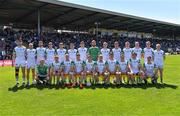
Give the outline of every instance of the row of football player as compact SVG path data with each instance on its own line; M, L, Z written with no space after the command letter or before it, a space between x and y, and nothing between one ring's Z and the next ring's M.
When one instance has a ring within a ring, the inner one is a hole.
M84 75L90 71L93 76L97 71L97 74L107 76L107 77L103 79L106 79L106 83L109 83L109 76L107 75L116 75L127 74L128 78L131 82L132 83L134 83L134 76L137 75L141 77L146 83L146 77L150 77L153 79L153 83L155 83L157 78L157 72L159 69L160 73L161 81L162 83L162 75L163 65L161 64L157 64L157 65L152 62L152 57L150 56L146 59L148 59L147 63L146 61L143 69L141 66L140 59L137 58L137 54L133 51L132 56L128 62L125 59L123 53L120 57L121 60L119 62L114 59L114 57L113 53L110 54L109 59L109 60L105 62L102 55L99 55L99 60L96 62L92 61L91 57L92 56L88 55L88 60L85 62L80 59L80 54L78 53L76 57L76 61L71 61L68 54L66 54L65 59L65 61L60 63L59 61L59 57L57 56L55 57L55 61L50 65L47 66L47 74L46 72L42 72L42 74L38 74L39 73L46 70L44 63L41 64L37 66L37 76L38 75L40 75L35 78L35 65L30 64L27 68L27 83L29 86L29 72L32 67L32 69L33 79L38 80L42 80L47 79L51 82L51 77L56 76L54 75L59 76L59 74L61 74L62 81L64 81L63 74L69 75L71 77L74 75L81 75L79 76L84 78L83 79L87 76ZM18 79L18 75L20 65L22 67L23 75L23 81L26 81L25 80L25 65L21 64L16 64L16 78L17 84L19 84ZM116 78L117 83L122 82L121 79ZM59 77L57 78L57 82L59 82ZM41 59L42 62L46 60L42 59ZM80 83L81 87L83 86ZM73 70L70 69L73 68ZM92 68L95 67L97 68ZM53 72L55 73L50 73ZM22 83L25 84L24 82Z
M22 45L22 42L19 42L20 45L16 47L15 46L14 52L16 56L16 58L21 57L20 59L25 60L23 59L27 59L28 62L32 62L34 60L39 60L43 58L47 60L48 62L52 63L54 55L56 54L59 56L59 60L60 62L64 61L65 57L65 54L68 53L71 60L75 61L76 59L76 54L79 53L82 61L87 59L87 54L89 54L92 56L93 60L97 60L97 56L100 54L102 54L104 62L105 60L106 62L109 58L109 53L112 52L113 52L115 61L116 60L119 60L121 54L123 53L127 62L131 57L131 53L134 52L137 54L137 58L140 59L144 57L145 62L147 61L147 57L150 56L155 60L155 62L163 62L164 52L161 48L160 44L157 44L156 47L158 49L154 50L151 48L151 44L148 40L146 43L146 48L142 49L143 48L140 48L139 42L135 42L135 46L134 48L130 48L130 44L129 42L125 42L125 47L122 51L120 47L119 48L119 43L117 42L114 43L114 47L111 51L108 47L107 41L103 43L103 47L100 51L98 47L97 48L95 52L97 51L97 55L95 55L96 57L94 58L92 53L90 53L90 49L94 47L95 48L96 47L96 43L95 40L93 40L91 45L93 46L88 49L86 48L84 43L83 40L80 44L81 47L77 49L74 48L74 44L72 43L70 43L70 48L71 49L67 50L62 47L64 47L63 43L59 43L59 49L54 49L53 46L52 42L49 42L48 48L43 47L43 41L39 41L39 48L38 46L35 50L33 47L33 44L31 43L29 44L29 48L27 49L23 46Z

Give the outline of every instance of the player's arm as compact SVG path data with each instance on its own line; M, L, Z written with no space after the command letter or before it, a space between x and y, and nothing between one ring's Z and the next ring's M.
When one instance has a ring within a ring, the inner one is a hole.
M14 66L14 64L16 57L16 52L14 48L13 53L12 62L12 66Z
M127 66L131 73L132 71L133 73L132 69L130 61L129 61Z

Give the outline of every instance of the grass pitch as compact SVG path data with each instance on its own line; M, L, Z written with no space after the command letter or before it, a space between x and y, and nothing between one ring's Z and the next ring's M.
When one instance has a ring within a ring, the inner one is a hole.
M82 116L91 115L125 115L129 116L133 115L152 116L156 115L169 116L180 116L180 56L167 56L165 61L164 76L164 80L165 84L150 85L136 86L129 86L125 85L119 88L115 87L105 88L99 86L94 89L90 88L78 89L80 88L70 88L72 89L64 88L66 89L54 87L50 88L37 87L23 88L25 87L14 88L15 82L14 73L14 69L11 67L0 67L0 116L9 115L44 115L84 115Z

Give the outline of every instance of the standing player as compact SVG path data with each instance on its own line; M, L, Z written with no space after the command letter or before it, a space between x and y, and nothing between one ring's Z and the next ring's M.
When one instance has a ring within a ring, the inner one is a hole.
M151 45L150 41L147 41L146 44L146 49L145 47L143 51L144 53L144 62L147 62L147 57L149 57L149 55L152 59L153 60L154 59L153 55L153 51L154 51L152 47L151 49Z
M29 48L28 48L26 53L27 57L27 85L29 86L30 85L29 80L30 69L32 72L33 85L34 83L35 85L35 73L36 61L35 57L36 59L36 51L33 47L33 44L31 43L29 43Z
M139 43L140 42L135 42L135 46L132 51L136 53L137 54L137 58L140 59L141 59L142 53L142 48L140 48Z
M80 48L78 48L78 53L80 54L80 58L82 61L86 61L87 57L87 47L86 49L84 41L81 41L80 46Z
M130 48L130 44L127 40L127 42L125 42L125 49L124 47L123 51L125 58L126 61L129 61L131 58L132 49Z
M75 43L70 43L70 49L68 51L69 57L71 61L75 61L76 59L77 49L73 48L75 47L74 44Z
M107 42L104 42L103 44L103 48L101 49L101 53L103 57L103 60L106 61L110 58L109 57L110 49L107 48L108 46Z
M40 60L45 60L45 54L46 56L45 52L46 54L46 48L43 47L43 41L39 41L38 45L40 46L36 48L36 58L37 62L35 63L39 64Z
M137 77L137 83L139 83L141 78L142 81L143 77L143 73L142 68L140 61L141 60L137 58L137 54L133 52L132 54L132 58L130 59L128 63L129 63L130 71L132 72L129 73L130 77L129 75L129 80L130 80L133 85L136 77Z
M114 41L114 49L113 47L112 51L114 55L114 59L117 61L121 60L119 59L121 55L121 47L120 49L119 44L117 40L115 43Z
M63 43L59 43L59 49L57 49L57 52L56 50L58 57L59 55L59 61L60 63L64 61L65 59L66 49L64 49L64 47Z
M157 70L155 65L152 61L151 56L147 57L147 63L144 63L144 67L145 79L144 80L146 85L147 83L147 78L149 78L150 76L151 80L151 81L154 85L157 81L157 76L156 78L157 74L156 76L156 70Z
M80 55L78 52L77 56L77 60L76 58L75 64L76 76L75 80L77 83L77 78L79 78L80 89L81 88L83 88L84 81L86 81L85 74L85 62L80 59Z
M59 56L57 55L55 56L54 57L54 62L52 64L52 71L53 83L57 85L60 84L60 68ZM61 79L62 81L63 82L64 82L64 78ZM62 83L62 84L63 84L64 83Z
M165 55L163 50L161 50L161 45L160 44L156 44L156 50L154 52L154 62L157 67L157 71L161 72L160 73L161 84L162 82L163 84L163 67L164 63Z
M51 78L52 74L51 73L51 68L53 61L54 63L55 49L54 50L53 46L52 42L49 42L48 44L48 48L46 50L46 63L48 67L49 80L49 84L51 84L52 79Z
M100 52L99 48L96 46L96 42L97 41L93 40L92 39L91 46L88 50L88 53L91 57L93 61L97 61L98 57L98 56Z
M14 49L13 56L13 60L15 60L15 72L16 82L16 86L20 85L19 84L19 68L21 68L22 72L22 76L23 82L22 80L22 85L25 85L25 73L26 59L26 47L22 45L22 40L19 40L18 43L18 47L17 45Z

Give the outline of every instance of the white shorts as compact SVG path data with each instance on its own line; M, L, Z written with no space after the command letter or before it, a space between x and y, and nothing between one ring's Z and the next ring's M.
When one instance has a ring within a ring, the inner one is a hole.
M36 65L36 63L27 63L27 66L26 64L27 69L35 69Z
M26 61L24 60L15 60L15 67L25 67L26 65Z
M163 64L159 63L155 63L156 67L156 68L161 69L163 69Z

